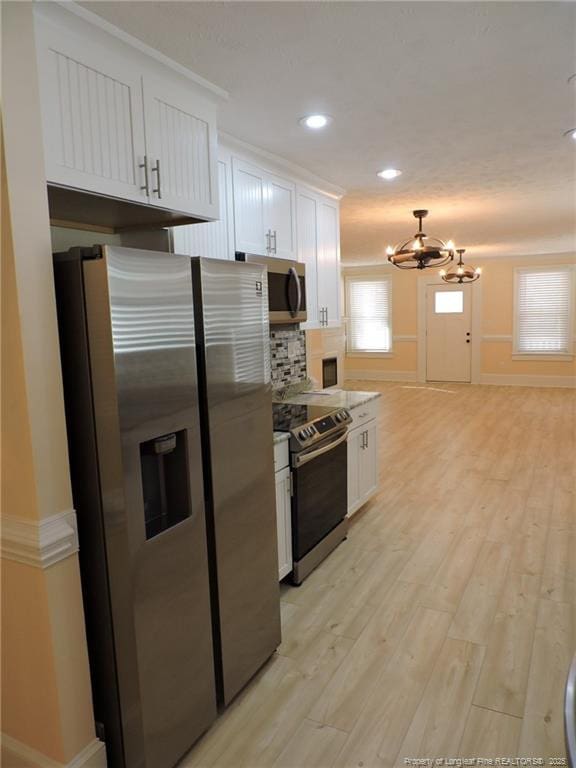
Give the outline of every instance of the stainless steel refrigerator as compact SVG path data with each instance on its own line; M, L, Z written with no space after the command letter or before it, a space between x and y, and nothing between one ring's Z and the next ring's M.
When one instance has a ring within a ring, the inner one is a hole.
M107 746L110 768L167 768L175 764L216 717L219 706L228 702L276 648L280 635L276 558L272 439L265 278L262 268L135 249L97 246L55 254L55 276L73 494L78 518L81 571L96 721Z

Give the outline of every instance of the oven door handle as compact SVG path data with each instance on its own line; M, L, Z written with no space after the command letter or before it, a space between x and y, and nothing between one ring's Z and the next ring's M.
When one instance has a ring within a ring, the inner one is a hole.
M301 309L301 302L302 298L301 287L299 277L297 272L294 267L290 267L289 272L290 278L294 280L296 285L297 291L297 295L296 308L290 308L290 313L292 317L296 317Z
M347 430L337 439L332 441L328 444L316 450L295 455L294 460L294 467L300 467L320 456L330 451L347 440Z

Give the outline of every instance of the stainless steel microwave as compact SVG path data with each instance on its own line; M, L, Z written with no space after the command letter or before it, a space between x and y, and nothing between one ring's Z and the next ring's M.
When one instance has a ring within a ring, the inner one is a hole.
M236 252L236 260L261 264L267 266L268 280L269 318L270 324L284 324L305 322L307 318L306 305L306 292L305 265L299 262L262 256L240 252Z

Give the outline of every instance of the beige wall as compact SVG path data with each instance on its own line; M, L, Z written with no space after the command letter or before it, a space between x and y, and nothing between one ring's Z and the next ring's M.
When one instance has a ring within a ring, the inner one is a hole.
M513 333L513 306L514 268L519 267L574 263L576 259L571 255L562 254L555 257L525 257L477 260L473 264L482 266L483 272L481 279L481 326L480 371L481 379L493 381L497 377L519 376L518 383L526 383L529 377L554 377L553 383L557 383L556 377L566 377L566 382L570 382L576 372L575 360L556 360L536 359L526 360L512 359L512 339L489 340L481 337L490 336L500 336L511 337ZM352 377L358 372L369 372L372 377L398 377L416 378L418 366L418 285L423 276L412 271L401 271L387 265L355 268L347 266L343 269L344 280L347 275L359 275L376 277L384 275L392 276L393 328L394 337L392 356L386 357L345 356L346 376ZM403 336L413 337L409 339L396 338Z
M103 755L95 736L78 560L75 553L50 565L15 558L6 530L23 531L38 538L41 522L72 509L54 293L49 220L44 169L31 2L2 3L2 251L2 539L2 706L3 764L10 766L20 762L6 751L6 746L25 759L26 766L67 765L80 754Z

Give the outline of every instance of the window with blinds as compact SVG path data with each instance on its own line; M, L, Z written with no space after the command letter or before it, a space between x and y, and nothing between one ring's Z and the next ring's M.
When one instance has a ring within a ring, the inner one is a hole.
M515 275L515 319L514 352L520 354L559 354L571 352L572 336L573 270L569 267L550 267L541 269L517 269Z
M391 308L391 282L390 278L378 279L364 279L348 278L347 283L347 312L348 316L347 331L347 351L352 354L365 353L389 353L392 347Z

